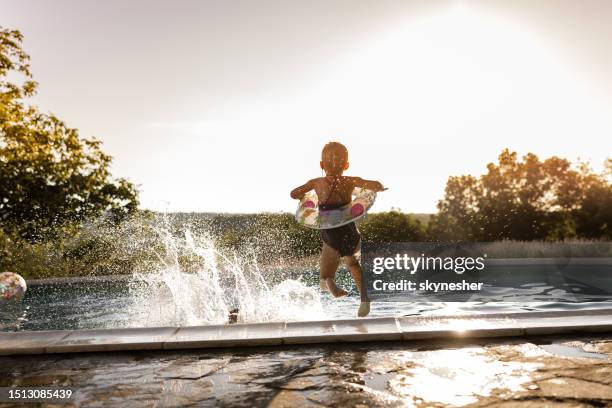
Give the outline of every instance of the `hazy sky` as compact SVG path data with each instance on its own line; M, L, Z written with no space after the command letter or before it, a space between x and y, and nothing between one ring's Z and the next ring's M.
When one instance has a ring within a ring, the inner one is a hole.
M433 212L449 175L480 174L505 146L517 152L589 160L596 169L612 153L612 2L608 1L309 1L57 1L0 0L0 25L21 30L40 91L34 102L81 130L82 135L99 137L114 160L114 175L127 177L139 186L143 207L160 210L247 212L293 210L296 203L289 198L291 188L321 174L318 164L321 146L329 140L339 140L349 147L351 168L347 174L380 180L391 189L380 195L375 211L395 207L410 212Z

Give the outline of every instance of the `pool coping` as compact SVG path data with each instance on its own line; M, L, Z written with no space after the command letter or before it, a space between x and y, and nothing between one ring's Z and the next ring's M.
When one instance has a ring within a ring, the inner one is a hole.
M386 317L316 321L255 323L243 324L176 327L132 328L14 332L0 332L0 356L135 350L168 350L271 346L349 342L392 341L403 341L448 338L514 337L556 334L612 333L612 309L594 309L590 310L559 312L524 312L500 314L492 314Z

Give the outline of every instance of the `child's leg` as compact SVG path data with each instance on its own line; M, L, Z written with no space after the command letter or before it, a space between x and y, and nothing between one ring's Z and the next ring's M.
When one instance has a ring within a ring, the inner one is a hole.
M358 317L364 317L368 315L370 310L370 302L367 296L367 293L362 285L362 269L358 260L356 256L350 256L344 257L344 261L349 270L360 293L360 297L361 303L358 312Z
M325 243L323 245L320 261L320 273L321 281L325 282L327 288L334 297L346 296L348 293L343 289L337 286L335 282L335 275L340 262L340 256L337 251Z
M361 302L370 300L367 298L367 294L362 285L362 271L361 267L357 259L354 255L352 256L348 256L344 257L344 261L352 276L356 286L359 290Z

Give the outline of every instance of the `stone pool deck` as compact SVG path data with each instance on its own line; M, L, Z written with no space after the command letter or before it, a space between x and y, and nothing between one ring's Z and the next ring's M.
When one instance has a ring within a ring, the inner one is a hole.
M458 316L415 316L303 322L282 322L181 327L139 328L0 333L0 355L16 355L151 350L205 349L216 348L271 346L349 342L413 341L417 340L460 338L511 337L561 334L612 333L612 310L583 310L566 312L533 312L498 314L485 314Z
M71 388L75 396L71 400L44 406L71 407L299 407L303 406L366 407L438 407L457 406L482 407L612 407L612 309L568 312L537 312L459 316L406 317L314 322L275 323L193 327L0 333L0 387L20 388L43 387ZM31 404L0 403L0 407L35 406Z
M589 335L545 336L510 338L446 338L405 342L371 342L223 349L54 354L0 357L0 387L55 387L72 389L76 397L69 401L48 405L0 403L0 407L31 406L76 407L257 407L287 408L332 406L337 408L350 407L519 407L523 408L558 407L612 407L612 334Z

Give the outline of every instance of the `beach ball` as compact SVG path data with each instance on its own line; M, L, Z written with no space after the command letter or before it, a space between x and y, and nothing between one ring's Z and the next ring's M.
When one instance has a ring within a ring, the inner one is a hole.
M2 272L0 275L0 301L4 301L19 300L23 297L27 289L26 281L19 274L11 272Z

